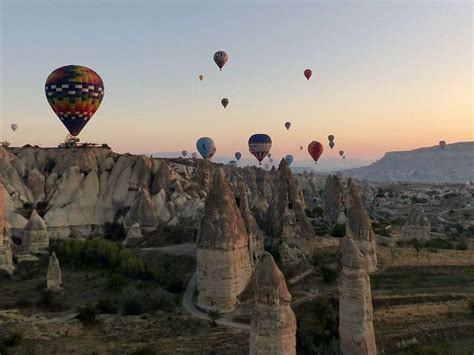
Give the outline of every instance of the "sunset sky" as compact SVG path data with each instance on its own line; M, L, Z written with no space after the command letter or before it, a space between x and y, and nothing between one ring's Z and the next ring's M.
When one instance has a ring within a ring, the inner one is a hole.
M307 159L306 145L314 139L325 143L325 157L335 156L337 150L344 149L351 158L375 159L392 150L404 150L433 145L443 138L448 143L473 140L472 1L466 1L305 1L232 1L82 1L78 0L46 1L1 0L1 123L0 140L6 139L15 145L32 144L54 146L63 140L67 132L46 101L43 85L50 72L63 65L78 64L92 68L101 75L105 85L105 96L100 108L80 135L81 141L106 142L116 151L133 153L186 150L195 152L195 140L202 136L213 137L217 146L217 155L231 155L239 149L248 158L247 140L252 133L266 133L273 137L273 155L294 154L296 160ZM216 50L228 51L229 60L223 71L219 71L212 58ZM332 152L327 146L327 134L335 134L336 148ZM313 77L309 82L302 76L305 68L313 69ZM231 102L225 111L219 103L224 96ZM15 134L8 128L13 121L21 126ZM288 132L284 127L285 120L294 124ZM199 73L205 76L203 83L198 78Z

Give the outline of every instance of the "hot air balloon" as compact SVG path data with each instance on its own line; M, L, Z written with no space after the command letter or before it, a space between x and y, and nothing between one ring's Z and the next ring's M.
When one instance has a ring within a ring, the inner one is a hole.
M294 157L290 154L289 154L285 156L285 159L289 166L290 164L291 166L292 161L293 163Z
M197 157L197 153L195 152L194 151L191 155L192 159L196 159Z
M304 75L308 81L311 78L312 74L312 70L310 69L305 69L304 71Z
M344 156L344 152L345 151L341 150L340 149L339 154L341 157Z
M18 125L14 123L12 125L11 123L11 128L14 133L18 128Z
M261 165L261 161L267 156L270 150L272 145L272 141L269 135L263 134L253 134L249 139L248 144L250 153L255 156Z
M240 161L242 154L241 152L236 152L235 155L236 160L239 161Z
M268 163L264 165L264 167L267 171L269 168L269 164Z
M203 81L204 76L202 75L203 74L199 75L199 80L202 81Z
M237 165L237 161L233 160L232 160L230 161L229 161L228 165L231 167L237 167L238 163Z
M323 146L320 142L314 141L312 141L308 146L308 151L310 155L316 163L322 154L323 152Z
M222 106L225 108L226 108L229 103L229 100L227 98L223 98L221 101Z
M291 122L285 122L285 126L287 130L289 130L291 126Z
M228 54L224 51L218 51L214 54L214 58L213 56L215 62L222 72L222 69L228 60Z
M329 142L335 141L333 140L335 139L334 135L330 134L332 135L328 135L328 138Z
M185 150L184 149L181 153L182 156L185 157L187 156L188 152Z
M196 145L198 151L204 159L210 160L213 156L215 154L216 148L214 142L211 138L207 137L202 137L197 140Z
M302 151L303 150L303 146L300 146L300 150Z
M439 147L440 145L441 149L444 149L445 148L447 143L445 143L447 142L443 140L439 142Z
M269 162L272 163L273 163L274 159L273 161L273 158L269 158Z
M335 145L335 144L332 140L331 142L330 140L329 145L332 150L333 148Z
M269 152L267 155L267 156L269 159L272 158L272 154Z
M70 65L61 67L53 71L48 77L45 84L45 91L48 102L56 114L65 126L72 136L77 136L83 128L90 120L101 104L104 94L104 85L102 79L96 72L89 68L77 65Z

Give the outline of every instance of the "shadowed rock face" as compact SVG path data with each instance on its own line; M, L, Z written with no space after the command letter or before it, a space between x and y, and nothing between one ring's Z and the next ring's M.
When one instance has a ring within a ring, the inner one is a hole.
M373 324L373 312L371 295L370 280L366 270L366 261L356 244L351 238L346 236L343 241L341 259L342 269L339 290L340 297L339 318L340 351L345 355L370 355L377 354Z
M426 241L430 239L430 223L423 209L414 207L416 208L412 208L404 225L402 229L402 238L407 240L418 239L416 240Z
M50 291L57 291L61 290L62 280L61 271L60 267L59 262L54 252L53 252L49 260L49 262L47 272L47 290Z
M341 184L340 179L335 175L331 175L326 178L326 183L322 192L322 199L323 205L324 217L326 221L332 224L336 223L338 217L341 211L343 211L343 188Z
M250 337L250 354L296 354L296 319L290 304L292 299L287 287L284 277L271 256L268 252L263 252L255 270L253 278L254 288L254 307L252 315Z
M223 171L220 167L215 173L208 199L205 205L204 216L201 223L197 243L197 279L199 295L198 304L201 308L218 311L223 313L232 311L238 303L237 296L245 289L249 282L251 273L251 265L249 249L249 238L244 221L237 206L233 193Z
M124 220L125 225L130 226L136 223L139 224L143 231L151 231L157 228L159 220L156 214L154 206L147 188L146 186L139 189L139 193L135 199L134 203L131 208Z
M40 250L48 248L49 244L49 237L46 224L44 220L40 217L36 210L33 210L29 220L26 226L25 226L23 239L24 247L24 251L28 253L38 253Z
M14 268L11 247L5 220L4 217L4 191L3 186L0 182L0 269L10 274L13 272Z
M359 193L359 189L353 181L349 180L348 187L345 197L345 203L347 215L346 222L346 236L347 236L353 239L364 256L367 266L367 271L372 272L376 270L377 265L376 248L376 244L370 219Z

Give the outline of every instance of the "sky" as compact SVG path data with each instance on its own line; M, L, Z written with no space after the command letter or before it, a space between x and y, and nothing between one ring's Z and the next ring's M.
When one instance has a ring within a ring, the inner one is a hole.
M309 158L306 147L314 139L326 144L323 159L336 157L338 149L344 149L348 158L379 159L386 151L405 150L434 145L441 139L452 142L473 140L473 54L472 29L473 3L469 1L239 1L134 1L74 0L46 1L1 0L1 111L0 140L6 139L14 145L32 144L54 146L63 141L67 131L51 109L44 95L44 84L48 74L58 67L69 64L83 65L94 69L104 80L105 94L102 105L80 135L81 141L107 143L117 152L142 153L146 152L195 151L195 141L202 136L213 137L217 147L217 155L230 155L239 150L248 158L247 138L254 133L268 133L273 139L272 155L294 154L296 160ZM229 60L221 73L213 61L213 53L223 49L229 54ZM327 145L328 134L334 134L336 146L332 151ZM305 68L312 68L313 76L308 82L302 75ZM225 111L220 103L222 97L229 98L230 103ZM20 128L14 134L9 128L14 121ZM289 132L284 126L285 121L293 122ZM205 75L201 83L198 78L199 74Z

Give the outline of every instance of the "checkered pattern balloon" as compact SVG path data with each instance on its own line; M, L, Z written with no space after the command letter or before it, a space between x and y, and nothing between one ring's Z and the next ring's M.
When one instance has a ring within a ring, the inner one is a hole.
M56 69L48 76L45 86L46 97L50 105L56 114L68 130L72 136L77 136L95 113L101 104L104 94L104 85L102 79L96 72L89 68L76 65L70 65Z

